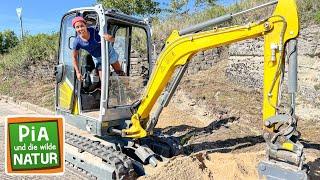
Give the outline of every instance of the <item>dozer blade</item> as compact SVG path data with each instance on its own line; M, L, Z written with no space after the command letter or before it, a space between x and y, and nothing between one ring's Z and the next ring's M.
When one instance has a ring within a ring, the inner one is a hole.
M296 166L288 164L289 163L270 161L264 160L259 163L258 166L259 179L276 180L307 180L308 178L307 174L307 170L301 170Z

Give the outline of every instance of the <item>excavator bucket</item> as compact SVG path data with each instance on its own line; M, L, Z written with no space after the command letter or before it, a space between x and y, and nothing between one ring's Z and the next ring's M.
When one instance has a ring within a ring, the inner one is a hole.
M270 161L261 161L258 165L258 167L259 179L276 180L307 180L308 178L306 169L299 170L296 166L290 165L289 164L277 161L272 161L268 160Z

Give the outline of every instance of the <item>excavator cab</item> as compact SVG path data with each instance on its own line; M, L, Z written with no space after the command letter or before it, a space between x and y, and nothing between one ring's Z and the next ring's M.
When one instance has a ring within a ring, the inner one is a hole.
M104 10L100 4L93 7L73 9L63 16L61 24L58 61L56 68L56 112L66 117L66 122L74 126L100 136L110 133L110 128L121 129L128 128L128 122L132 115L132 106L137 103L147 83L152 68L151 49L150 39L151 37L149 21L139 19L126 15L114 10ZM109 42L101 38L94 37L100 39L102 59L102 76L100 80L97 69L95 69L91 55L84 50L79 50L79 68L84 78L84 81L79 81L76 77L72 61L72 46L77 34L71 23L72 19L77 16L82 16L86 21L87 27L96 29L100 35L107 33L111 35L115 38L115 42ZM118 55L118 60L124 73L120 77L113 69L109 62L109 53L112 46Z

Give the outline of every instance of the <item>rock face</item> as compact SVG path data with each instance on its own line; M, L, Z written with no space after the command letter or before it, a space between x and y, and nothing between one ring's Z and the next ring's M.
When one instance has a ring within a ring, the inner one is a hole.
M231 45L229 49L229 57L230 65L226 72L227 76L231 79L236 81L241 82L252 87L258 88L262 88L263 50L263 38L258 38L253 40L248 40L238 43ZM310 86L318 86L317 83L320 77L319 73L320 69L319 62L320 64L320 26L315 25L302 29L302 30L298 39L298 44L299 78L301 86L307 84Z
M263 83L262 81L263 65L263 56L256 56L245 55L241 56L230 56L228 60L229 60L229 66L226 70L226 76L230 79L236 82L238 82L244 85L255 88L261 88Z
M299 54L304 56L315 57L320 58L320 40L319 42L320 36L320 26L318 25L307 26L309 27L302 29L302 30L299 36Z
M261 38L252 40L248 40L231 45L229 49L229 57L230 65L226 72L229 78L237 81L256 88L261 88L262 86L263 53L263 39ZM302 30L298 39L298 48L299 74L299 78L302 82L299 84L308 84L312 86L317 86L317 82L320 77L319 71L320 56L320 26L315 25L302 29ZM313 77L309 77L310 74ZM308 76L309 78L305 77Z
M130 58L130 64L131 62L130 70L131 76L136 76L134 77L141 76L145 73L145 70L148 66L148 59L145 57L140 57L138 53L136 51L132 50Z
M316 109L319 109L320 103L320 40L319 42L320 34L320 25L312 25L301 30L298 40L298 101L298 106L302 100L312 104ZM231 45L229 49L229 65L226 70L226 74L228 78L235 82L238 82L246 86L260 89L263 85L262 78L263 80L263 39L260 38L252 40L248 40ZM285 77L283 89L286 91L286 77Z
M194 74L198 72L199 71L206 70L210 68L218 62L224 59L225 55L226 56L227 48L220 47L218 48L211 49L204 51L202 51L198 53L194 56L190 62L186 73L190 75L190 74Z

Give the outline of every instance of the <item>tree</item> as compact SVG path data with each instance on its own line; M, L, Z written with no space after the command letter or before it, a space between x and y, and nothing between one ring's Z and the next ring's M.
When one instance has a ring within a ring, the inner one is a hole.
M178 13L183 14L188 13L190 7L188 5L190 1L191 0L171 0L170 4L169 5L169 12L174 13ZM194 8L196 7L207 8L216 4L216 0L196 0L192 3L195 3L191 6Z
M3 35L0 31L0 54L3 54L4 53L3 44Z
M159 3L153 0L111 0L113 1L107 0L97 0L97 2L102 4L104 7L105 8L112 8L117 9L121 11L126 14L131 15L140 15L144 16L146 15L157 14L161 12L161 10L159 6Z
M189 1L190 0L171 0L170 4L170 8L172 12L177 13L182 11L183 7L187 5Z
M214 6L216 4L216 0L196 0L195 3L196 6Z
M8 50L14 47L18 44L18 38L12 30L4 30L6 31L2 32L3 43L2 44L2 50L3 52L1 53L6 53L10 51Z

